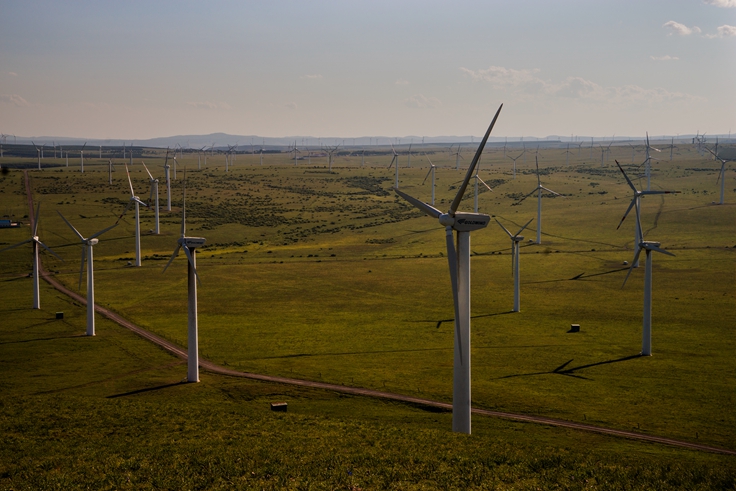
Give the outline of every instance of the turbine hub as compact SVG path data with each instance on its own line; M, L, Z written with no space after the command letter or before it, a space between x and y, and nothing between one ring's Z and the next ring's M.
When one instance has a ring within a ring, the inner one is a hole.
M86 240L87 245L92 246L96 245L99 241L97 238L94 238Z
M441 214L439 218L439 221L441 225L446 226L453 226L455 222L455 221L454 217L449 214Z

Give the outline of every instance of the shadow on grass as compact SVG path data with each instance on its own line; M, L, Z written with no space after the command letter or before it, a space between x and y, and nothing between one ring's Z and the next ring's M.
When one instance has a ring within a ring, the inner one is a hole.
M421 320L411 321L409 322L422 323L436 323L436 328L440 327L442 323L449 322L454 322L455 318L448 318L450 319L434 320ZM505 311L503 312L484 314L479 314L471 317L471 319L475 319L503 315L516 313L513 311Z
M0 345L13 344L18 344L23 343L34 342L49 341L61 339L68 339L82 337L86 337L86 334L76 334L72 335L63 335L59 336L42 338L28 339L14 341L0 342Z
M418 352L437 351L442 351L453 350L452 346L447 348L426 348L408 349L386 350L363 351L345 352L308 353L302 353L254 358L248 360L258 360L281 359L294 358L309 357L332 356L355 355L398 353Z
M525 282L528 284L534 284L556 282L567 281L571 281L585 279L608 274L616 273L629 270L629 267L624 267L608 271L586 275L585 273L581 273L571 278L557 279L549 280L533 281Z
M640 358L642 354L637 354L615 359L592 363L569 368L567 368L570 363L572 363L573 359L571 359L561 365L550 371L529 373L527 374L515 374L496 378L496 380L512 378L554 374L567 376L586 380L590 380L590 379L581 375L577 375L575 372L592 367L620 362Z
M148 388L140 389L123 393L107 396L107 398L117 398L149 392L155 391L177 386L183 385L189 383L183 381L181 382L176 382Z

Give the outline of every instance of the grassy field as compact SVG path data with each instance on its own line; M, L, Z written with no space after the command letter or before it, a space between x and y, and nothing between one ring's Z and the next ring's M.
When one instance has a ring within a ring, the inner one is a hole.
M642 221L647 240L658 240L677 257L657 255L654 260L653 358L640 358L643 267L635 271L622 291L624 261L632 260L633 216L615 230L632 194L612 162L601 169L599 158L584 164L585 149L566 166L564 151L540 150L542 184L566 196L543 199L543 245L525 243L521 252L522 312L513 315L509 239L495 224L473 235L473 404L478 407L549 416L660 435L736 449L732 318L736 317L733 225L736 221L735 205L717 206L716 163L686 149L670 163L655 164L653 189L680 189L683 194L643 199ZM129 410L132 419L160 422L162 426L133 424L142 434L131 436L152 467L165 460L167 424L191 430L181 437L183 448L195 448L197 434L206 441L199 463L213 471L188 471L184 454L173 465L188 481L168 481L160 487L228 486L217 478L263 464L264 454L280 446L276 476L297 476L291 486L330 481L330 487L385 487L388 482L405 481L407 487L430 486L421 475L444 476L438 487L583 487L586 477L592 487L617 487L632 479L646 487L733 487L734 460L684 452L528 425L473 418L474 435L467 439L450 434L449 415L392 404L208 376L198 386L178 385L109 400L105 397L181 381L186 370L173 359L103 320L96 339L69 337L84 333L84 311L69 305L61 339L58 323L43 321L62 299L45 288L40 312L31 312L28 250L17 249L3 253L3 290L13 297L8 349L23 346L19 356L46 375L34 379L18 360L6 364L9 391L20 402L4 403L5 425L24 420L19 414L53 399L78 432L78 446L86 446L83 435L103 432L104 423L88 421L71 408L80 404L110 423ZM393 196L387 157L367 155L364 169L359 156L338 156L333 173L326 173L326 159L294 167L287 156L268 155L260 168L258 155L239 155L232 171L225 175L223 156L208 158L207 170L196 171L196 157L180 159L188 168L188 234L205 236L209 244L198 253L201 355L231 368L380 389L450 401L452 375L452 305L442 229ZM186 277L183 259L161 274L178 237L181 174L175 184L173 214L162 213L162 235L142 237L143 268L126 267L134 256L132 215L102 238L95 251L96 301L165 337L186 345ZM107 185L107 166L90 159L82 176L75 167L31 171L35 200L42 203L40 235L66 262L44 256L44 263L64 283L77 288L79 252L72 235L53 210L59 210L85 235L111 225L128 200L121 166ZM536 216L536 199L516 200L536 186L532 159L517 161L517 179L512 178L509 161L498 149L484 156L480 174L495 190L479 194L480 210L494 215L509 228ZM20 217L27 215L22 174L13 170L0 180L0 211ZM446 208L463 173L454 170L454 155L430 154L438 169L438 207ZM415 155L411 169L401 168L401 189L428 201L427 161ZM299 402L300 412L277 417L266 410L274 396ZM371 479L353 482L323 459L331 458L371 473ZM249 442L247 465L234 463L243 446L228 443L234 424L244 418L239 440ZM126 448L123 442L115 451L89 446L90 459L105 467ZM131 173L138 196L148 197L147 178L138 164ZM28 228L4 230L0 242L11 244L28 237ZM183 404L210 426L197 428L175 409ZM335 471L300 474L299 458ZM91 482L69 472L69 460L57 464L67 482ZM47 365L67 349L73 353L60 372ZM33 482L13 472L32 467L13 458L12 482ZM145 158L155 175L162 176L160 155ZM733 177L727 178L726 203L736 203ZM52 437L38 432L25 444L38 446ZM631 150L614 149L614 158L630 162ZM144 211L142 230L153 229L152 212ZM82 377L78 384L60 380L65 371ZM549 456L548 471L527 466ZM45 459L62 458L50 443ZM330 457L319 450L327 448L317 437L335 446ZM461 209L473 209L471 188ZM566 333L571 323L581 323L581 333ZM153 469L142 482L155 487ZM264 423L281 428L264 435ZM535 237L533 221L525 237Z

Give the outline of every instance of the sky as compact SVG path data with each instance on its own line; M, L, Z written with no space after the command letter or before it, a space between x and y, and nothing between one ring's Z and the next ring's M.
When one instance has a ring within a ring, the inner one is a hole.
M592 136L702 133L725 134L736 127L736 0L639 0L331 1L64 1L0 0L0 133L17 135L129 139L216 133L278 137L295 135L319 137L482 135L500 103L505 104L493 136L587 135Z

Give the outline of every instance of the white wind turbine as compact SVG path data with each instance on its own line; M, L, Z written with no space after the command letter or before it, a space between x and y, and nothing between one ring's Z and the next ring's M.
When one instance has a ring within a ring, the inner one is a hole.
M521 154L520 154L516 157L507 156L507 158L509 158L513 161L512 174L514 180L516 177L516 161L525 153L525 149L524 149Z
M456 170L459 170L459 164L461 159L465 160L464 159L461 154L461 146L459 143L455 153L456 161Z
M390 164L388 168L389 170L395 163L395 186L394 186L397 190L399 187L399 171L398 158L398 154L395 150L392 144L390 143L393 154L393 156Z
M183 249L188 261L188 361L187 382L199 382L198 343L197 287L197 283L201 283L196 268L196 248L204 245L207 239L200 237L187 237L186 232L185 219L186 215L185 204L186 180L183 189L182 218L181 235L177 242L177 246L169 261L163 271L165 272L168 267L177 256L180 250Z
M129 183L130 196L128 205L123 213L134 203L135 209L135 241L136 251L135 266L140 268L141 264L140 232L140 205L148 207L148 204L140 200L140 198L135 195L127 164L125 164L126 171Z
M513 234L496 219L496 221L501 228L507 233L512 242L511 250L512 268L512 273L514 277L514 297L513 312L520 312L520 275L519 270L520 248L520 242L524 240L524 237L519 235L531 222L534 219L531 219L523 226L519 230L516 234Z
M424 153L425 157L426 157L430 164L430 168L428 172L423 181L422 185L424 185L427 179L431 175L432 176L431 181L431 194L432 198L431 201L431 205L434 206L435 204L435 190L436 186L435 181L435 175L436 167L429 158L426 153Z
M328 155L328 170L331 174L332 170L332 166L334 162L334 153L336 152L340 145L339 144L334 147L330 147L326 146L326 151Z
M151 200L155 194L155 202L154 206L155 216L155 224L154 233L158 235L160 233L159 220L159 197L158 188L159 180L154 178L153 177L144 162L141 162L149 176L149 181L151 188L148 200L147 200L149 208Z
M501 105L494 117L468 169L464 180L451 204L448 212L444 213L433 207L396 189L397 194L431 217L437 219L446 230L447 255L450 272L455 314L454 366L453 371L453 431L471 434L470 321L470 232L485 228L491 219L488 215L462 212L457 211L468 184L473 175L477 163L503 106ZM457 232L457 250L453 231Z
M542 192L546 191L553 194L557 196L561 196L560 194L545 187L541 185L541 180L539 172L538 162L538 158L535 157L537 180L538 178L538 184L536 188L531 192L523 197L522 200L532 195L536 192L538 197L538 214L537 221L536 240L536 244L541 244L541 227L542 219L541 221L542 199Z
M644 160L645 167L645 174L647 178L647 191L651 190L650 189L651 177L651 160L659 160L653 158L650 154L650 150L653 150L657 152L661 152L661 150L655 148L650 146L648 135L648 131L646 134L645 161Z
M85 143L80 151L80 165L81 173L85 172L84 171L84 149L86 146L87 142L85 142Z
M37 152L38 162L38 170L41 170L41 151L39 147L32 141L32 143Z
M719 177L717 179L717 184L720 179L720 200L719 204L723 205L724 203L725 176L725 166L728 160L722 158L715 152L706 147L705 147L714 157L716 159L720 161L722 165L719 173Z
M114 167L113 163L111 159L109 159L108 162L108 168L109 180L109 184L112 185L112 172L114 171Z
M30 238L0 250L0 252L14 248L30 242L32 244L33 264L33 309L40 309L39 262L39 244L58 259L63 260L51 250L51 249L41 242L38 236L38 227L40 207L40 202L32 219L32 235Z
M634 242L636 249L635 257L632 263L632 267L639 267L638 259L639 257L639 245L643 240L640 215L641 202L640 201L642 196L662 194L677 194L681 191L657 191L645 190L641 191L637 190L633 183L627 175L619 163L615 161L625 178L628 184L633 191L634 195L630 204L617 227L618 230L632 208L635 208L635 217L636 217Z
M661 243L652 241L646 241L642 240L638 245L636 254L621 288L624 287L633 268L635 263L638 263L639 256L642 249L645 250L646 257L644 287L643 318L642 345L641 356L652 356L651 340L652 278L652 251L654 251L673 256L674 254L659 247ZM642 235L640 230L638 235Z
M168 147L167 150L164 167L165 175L166 186L167 196L167 212L171 212L171 184L170 167L171 167L168 163L169 151ZM205 164L206 162L206 155L205 157Z
M413 142L410 142L409 148L408 149L408 153L407 158L408 156L408 161L407 168L411 168L411 147Z
M57 212L68 226L71 228L81 241L82 245L82 251L80 268L79 285L80 290L84 271L85 253L85 246L86 248L87 272L87 325L86 336L95 336L94 299L94 281L93 258L93 246L99 242L97 237L117 226L117 222L111 226L100 231L92 235L88 238L83 237L57 209Z

